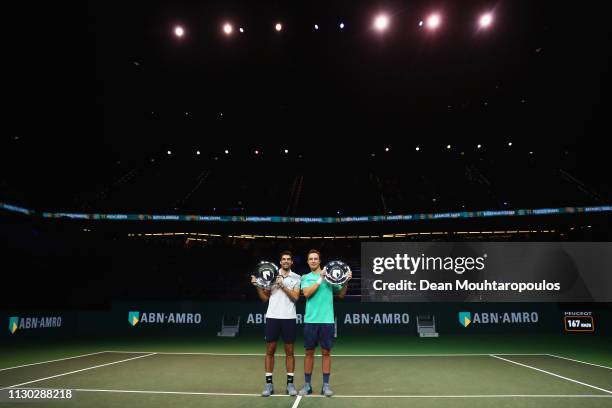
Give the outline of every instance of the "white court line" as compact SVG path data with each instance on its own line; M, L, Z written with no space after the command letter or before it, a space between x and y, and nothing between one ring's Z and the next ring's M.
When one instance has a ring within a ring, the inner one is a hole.
M10 367L4 368L0 368L0 371L4 371L13 369L26 367L36 365L49 363L54 362L62 361L72 359L89 356L105 353L107 352L105 351L101 351L99 352L91 353L68 357L56 359L54 360L50 360L39 362Z
M549 356L561 359L563 359L567 360L584 364L593 366L607 369L612 370L612 367L596 364L578 360L570 358L552 354L546 354Z
M256 356L260 357L265 356L265 354L255 353L207 353L201 352L203 353L193 352L169 352L147 351L119 351L114 350L105 352L112 353L122 354L138 353L146 353L153 352L160 355L193 355L216 356Z
M505 361L514 364L524 367L528 368L556 377L572 382L608 393L608 394L612 394L612 391L602 388L598 387L582 382L566 377L557 374L541 369L531 366L507 359L495 355L491 355L491 357Z
M463 398L467 399L472 398L612 398L612 395L594 394L575 395L571 394L563 394L559 395L551 394L495 394L491 395L335 395L331 398ZM319 395L316 397L324 397Z
M501 394L493 394L455 395L340 395L336 394L331 398L429 398L525 398L612 398L612 395L598 394ZM233 393L195 392L171 391L139 390L124 390L102 389L76 389L68 387L63 388L78 392L122 393L151 394L185 395L208 396L236 396L255 397L262 398L261 394ZM304 398L328 398L321 395L310 395ZM290 397L289 395L283 394L274 394L270 397ZM28 387L22 389L50 389L48 388L34 388ZM297 396L296 401L301 398L301 396Z
M332 354L332 357L466 357L487 356L491 356L492 353L476 353L454 354ZM251 356L264 357L265 353L219 353L197 352L164 352L156 351L153 353L160 355L192 355L215 356ZM539 353L493 353L494 355L513 356L546 356L549 354ZM148 353L154 351L136 351L114 350L107 350L106 353ZM276 355L279 357L284 357L282 350ZM297 357L304 357L304 354L293 354ZM320 357L321 353L314 356Z
M302 396L297 396L297 397L294 403L291 408L297 408L302 398Z
M116 364L133 360L150 356L156 353L151 353L149 354L143 355L130 358L118 361L103 364L72 371L56 375L43 378L22 383L1 388L0 389L1 390L18 387L25 385L34 383L63 376L76 373Z
M256 397L262 397L260 393L230 393L208 392L171 391L143 390L126 390L104 389L82 389L78 388L62 387L63 389L80 392L89 392L112 393L125 393L148 394L158 394L181 395L191 395L214 396L233 396ZM19 387L19 389L34 390L45 390L51 388L33 387ZM288 394L272 394L271 397L290 397Z

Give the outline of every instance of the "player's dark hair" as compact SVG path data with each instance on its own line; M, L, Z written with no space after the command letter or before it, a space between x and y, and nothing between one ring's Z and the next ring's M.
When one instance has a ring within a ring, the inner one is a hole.
M285 250L280 253L279 258L281 258L286 255L288 255L291 259L292 260L293 260L293 256L292 252L288 250Z

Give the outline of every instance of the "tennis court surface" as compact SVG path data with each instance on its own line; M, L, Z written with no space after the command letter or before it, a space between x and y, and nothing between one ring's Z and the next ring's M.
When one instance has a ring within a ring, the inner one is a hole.
M285 396L285 381L284 354L277 354L274 380L276 395L267 399L259 396L263 383L263 353L252 352L254 347L236 347L229 347L229 351L212 347L210 352L199 350L195 352L158 349L107 349L8 366L5 362L0 371L0 387L5 396L9 389L70 389L74 394L71 400L45 400L43 406L113 407L163 407L170 406L193 407L335 407L369 407L381 403L386 407L487 407L492 406L515 407L612 407L612 369L609 364L600 364L552 353L468 353L393 353L396 347L369 347L366 353L354 353L354 348L346 347L337 351L333 359L331 384L336 395L330 399L315 395L300 398ZM296 354L296 386L302 386L303 354ZM320 362L317 358L313 375L314 392L321 391ZM40 401L6 402L6 397L1 407L42 406Z

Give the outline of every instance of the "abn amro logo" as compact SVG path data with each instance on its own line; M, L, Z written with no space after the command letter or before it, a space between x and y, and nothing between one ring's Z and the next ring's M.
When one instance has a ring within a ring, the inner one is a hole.
M13 334L17 331L19 322L19 317L10 317L9 320L9 331Z
M458 318L461 325L465 326L463 327L468 327L468 326L471 322L471 313L469 312L459 312Z
M132 326L136 326L136 325L139 321L139 317L140 313L137 311L129 311L128 316L128 320Z

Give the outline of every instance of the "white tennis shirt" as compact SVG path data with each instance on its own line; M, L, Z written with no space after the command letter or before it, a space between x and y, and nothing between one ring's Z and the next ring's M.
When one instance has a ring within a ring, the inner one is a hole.
M266 316L266 318L281 319L296 319L296 308L295 303L282 289L275 285L274 285L271 290ZM296 287L299 288L301 279L300 275L293 272L289 271L286 277L282 275L282 268L279 272L279 276L283 276L283 283L286 288L293 291Z

